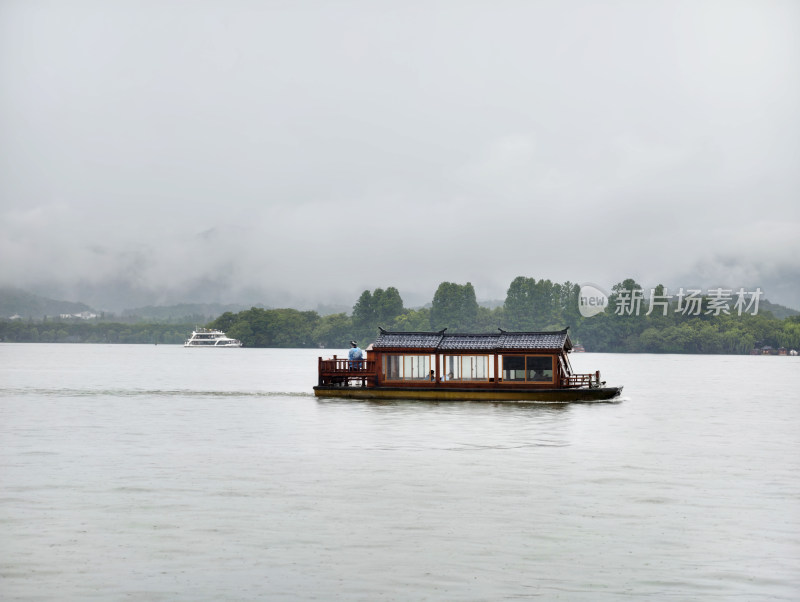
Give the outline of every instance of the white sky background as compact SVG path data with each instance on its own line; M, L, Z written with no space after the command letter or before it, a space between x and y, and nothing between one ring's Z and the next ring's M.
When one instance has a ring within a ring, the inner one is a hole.
M480 299L502 299L516 275L609 286L630 276L644 285L762 287L768 298L800 309L800 4L792 1L606 2L509 1L479 2L145 1L115 2L6 0L0 4L0 282L113 309L151 303L216 301L298 306L340 302L351 306L362 290L396 285L407 305L430 301L440 281L472 282Z

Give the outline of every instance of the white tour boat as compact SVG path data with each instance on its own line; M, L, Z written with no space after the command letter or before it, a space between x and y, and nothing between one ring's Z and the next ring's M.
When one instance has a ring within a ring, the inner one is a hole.
M184 343L184 347L242 347L241 341L227 337L225 333L219 330L202 328L197 328L192 334L190 338Z

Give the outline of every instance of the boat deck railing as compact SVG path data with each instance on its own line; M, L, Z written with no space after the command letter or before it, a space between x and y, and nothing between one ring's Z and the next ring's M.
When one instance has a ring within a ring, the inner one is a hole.
M594 373L582 374L572 374L561 379L562 387L572 388L585 387L591 388L600 386L600 376L599 371Z
M376 362L372 360L355 360L343 359L334 357L333 359L319 359L319 385L352 386L366 386L375 382L376 374Z

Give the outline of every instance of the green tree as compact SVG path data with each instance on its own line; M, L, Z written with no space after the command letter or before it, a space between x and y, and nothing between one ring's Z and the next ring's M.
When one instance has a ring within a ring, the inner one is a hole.
M640 316L646 314L647 306L644 300L644 292L641 286L632 278L628 278L613 286L609 301L607 311L613 315L622 316ZM637 304L636 299L642 299Z
M559 307L559 321L561 328L569 326L574 330L579 329L583 319L580 313L579 305L580 289L580 285L567 281L560 286L558 303Z
M329 348L347 348L350 340L354 338L353 329L353 321L344 313L337 313L322 317L312 333L312 338L317 346Z
M223 331L232 338L240 338L238 337L233 337L228 331L232 328L236 321L236 315L231 312L225 312L214 320L215 328Z
M391 330L405 332L416 332L429 331L431 328L430 309L423 308L418 310L408 309L394 319L391 326Z
M648 353L663 353L665 350L665 343L663 333L663 331L653 327L649 327L643 331L639 337L639 343L640 351Z
M232 337L240 339L245 347L312 347L314 343L312 334L320 319L318 314L313 311L306 311L302 312L294 309L277 309L267 310L253 307L249 310L244 311L234 315L235 319L231 320L229 316L225 316L223 323L228 324L227 334ZM220 328L221 324L215 320L208 324L209 328Z
M385 289L377 288L372 292L365 290L354 305L352 314L353 332L352 337L360 341L372 338L377 332L379 326L389 328L394 320L404 312L402 300L397 289L393 287Z
M520 276L514 279L509 287L503 307L507 325L514 330L523 331L535 331L549 329L559 329L564 327L564 313L567 309L567 305L574 295L575 310L577 311L577 291L573 291L574 285L562 285L543 279L538 281L534 278Z
M431 310L431 326L435 331L446 327L452 331L467 331L474 328L478 312L478 306L473 286L469 281L464 285L448 282L444 282L439 285L433 299Z
M536 279L521 276L514 279L508 288L504 305L504 309L509 329L520 331L534 331L536 320L536 293L535 289Z
M791 322L785 319L782 329L778 335L778 342L779 346L797 350L800 346L800 323Z
M498 307L491 309L479 305L473 329L477 332L496 332L500 328L505 328L503 307Z
M353 324L356 329L367 329L375 327L377 320L377 315L372 293L366 289L360 296L353 307L352 318Z
M248 322L243 320L233 323L225 329L226 335L230 337L241 341L243 346L253 346L252 343L255 338L252 328ZM217 328L219 326L211 326Z
M393 287L390 287L385 290L378 288L373 292L372 299L374 317L377 325L390 325L395 318L403 313L404 309L402 299L397 289Z

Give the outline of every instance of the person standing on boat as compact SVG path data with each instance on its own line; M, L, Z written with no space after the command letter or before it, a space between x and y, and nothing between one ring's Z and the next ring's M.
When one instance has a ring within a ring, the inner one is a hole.
M360 370L362 367L363 352L357 345L356 341L351 341L351 347L348 353L349 363L349 368L352 370Z

